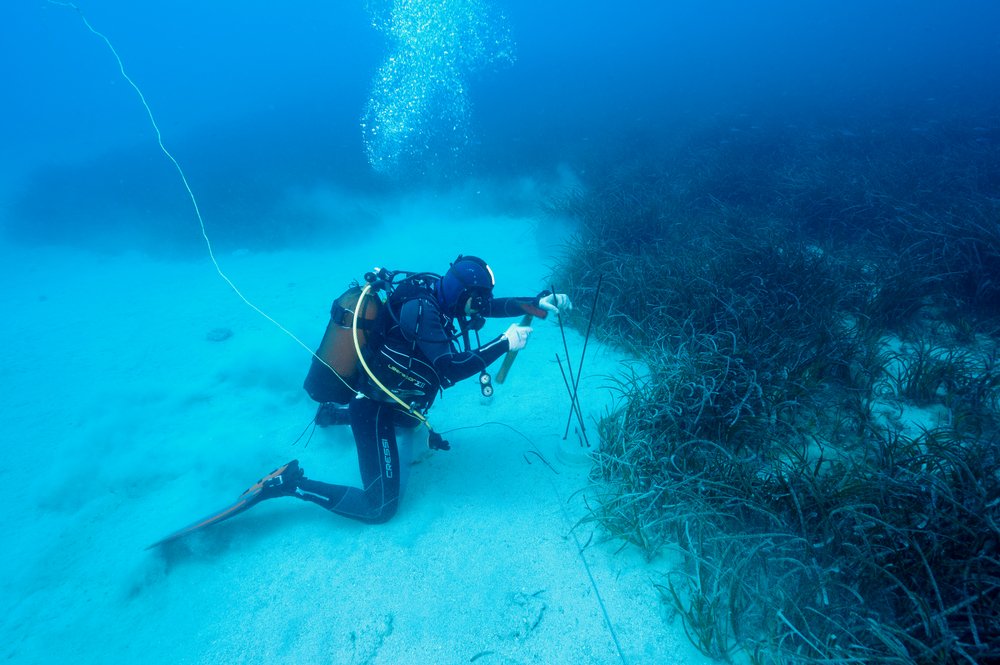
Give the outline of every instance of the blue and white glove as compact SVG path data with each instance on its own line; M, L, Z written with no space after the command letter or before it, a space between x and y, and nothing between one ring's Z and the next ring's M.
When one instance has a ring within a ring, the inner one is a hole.
M503 335L507 340L509 344L509 351L518 351L522 349L526 346L528 338L533 331L531 327L521 326L517 324L511 324Z
M568 296L564 294L549 294L542 297L539 301L539 307L556 315L557 317L563 314L568 314L572 309L572 304Z

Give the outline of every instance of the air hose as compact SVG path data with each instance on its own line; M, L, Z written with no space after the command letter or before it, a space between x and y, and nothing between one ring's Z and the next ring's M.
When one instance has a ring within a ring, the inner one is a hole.
M362 309L362 304L371 292L372 285L369 283L364 286L354 309L352 324L353 341L358 360L363 369L374 385L378 388L393 401L402 407L411 416L417 420L429 430L429 446L433 449L439 449L448 450L450 446L433 428L426 417L411 405L406 403L388 388L376 377L367 364L362 353L358 332L359 313Z

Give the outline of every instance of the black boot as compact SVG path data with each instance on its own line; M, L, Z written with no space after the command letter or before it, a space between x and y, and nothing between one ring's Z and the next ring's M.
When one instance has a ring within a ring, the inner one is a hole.
M293 460L273 471L258 481L244 492L241 497L252 495L256 501L294 494L299 481L304 475L304 471L299 467L298 460Z
M350 423L350 418L348 406L339 404L334 402L325 402L320 404L314 420L317 426L323 428L335 425L345 425Z

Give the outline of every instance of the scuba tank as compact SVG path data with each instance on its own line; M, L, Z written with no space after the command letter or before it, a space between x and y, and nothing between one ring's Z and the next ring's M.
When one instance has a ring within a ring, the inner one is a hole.
M347 404L355 397L360 380L359 371L359 362L354 340L354 327L355 311L359 314L358 338L368 345L370 333L374 333L382 304L376 294L366 294L360 286L354 284L333 302L329 320L319 346L314 353L303 387L312 399L321 403Z
M425 285L438 276L427 273L413 273L376 268L365 275L362 283L355 282L333 302L328 323L312 363L304 387L313 399L319 402L346 404L360 391L367 393L369 397L386 395L385 387L381 387L373 393L368 392L367 383L378 384L365 362L371 355L379 352L386 330L395 320L388 299L401 283L412 284L419 280Z
M366 348L373 333L378 334L373 329L383 304L376 293L369 290L364 290L358 285L353 285L333 302L331 316L316 355L348 385L355 386L360 366L358 354L354 338L354 319L357 312L358 323L357 340L362 351Z

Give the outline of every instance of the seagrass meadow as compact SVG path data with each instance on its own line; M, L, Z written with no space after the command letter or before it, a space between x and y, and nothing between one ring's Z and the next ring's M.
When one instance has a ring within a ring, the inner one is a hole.
M690 639L707 655L728 660L740 652L756 663L984 663L1000 658L1000 207L1000 128L957 119L917 127L896 116L850 122L760 123L718 118L667 144L637 137L593 156L580 188L549 203L550 213L574 219L577 231L555 271L570 284L584 322L599 278L604 276L593 324L599 339L627 350L641 362L611 379L618 404L599 421L601 447L592 467L595 499L590 516L611 537L664 562L657 585L668 617L680 618Z

